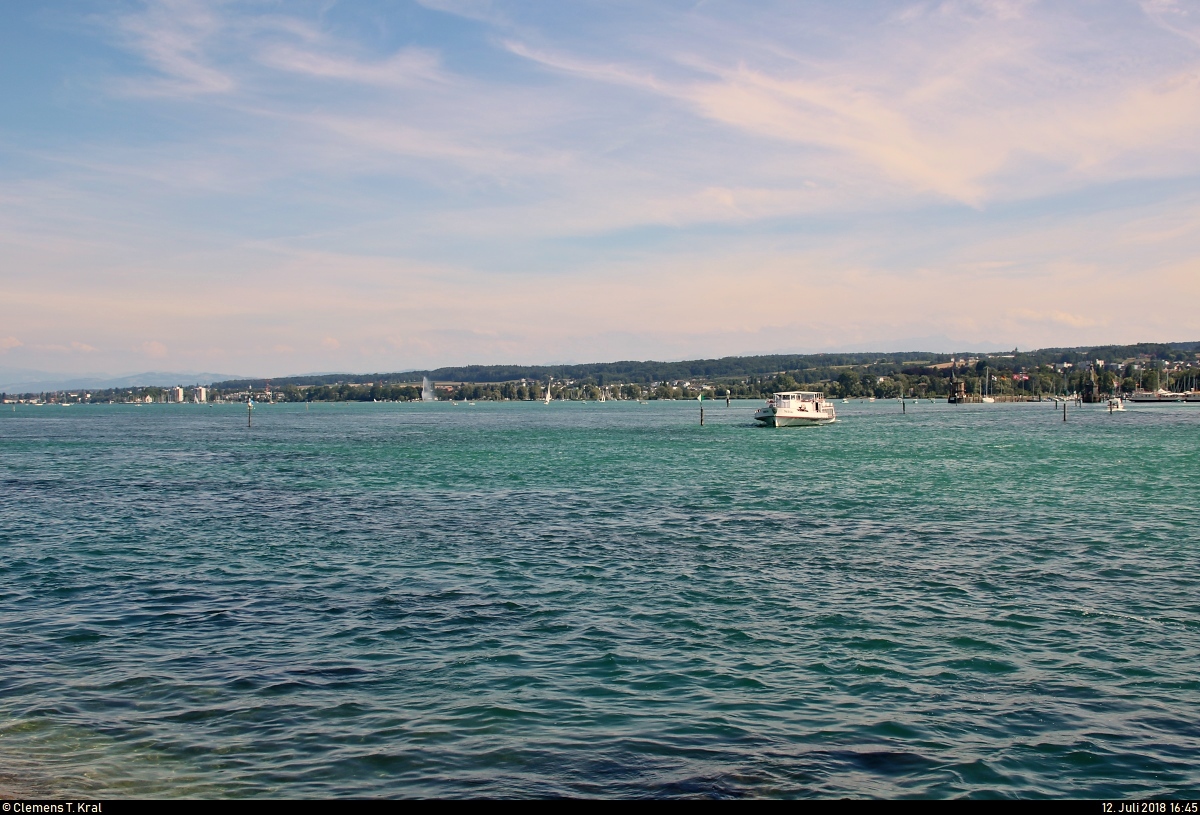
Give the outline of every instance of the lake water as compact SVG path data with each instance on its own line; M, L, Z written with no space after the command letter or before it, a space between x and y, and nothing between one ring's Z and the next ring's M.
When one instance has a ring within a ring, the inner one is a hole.
M765 430L750 421L757 402L707 404L702 428L696 402L260 405L248 429L244 405L4 407L0 422L0 758L11 783L66 796L1200 796L1200 406L1137 406L1113 416L1100 406L1069 409L1067 423L1050 404L840 404L835 426Z

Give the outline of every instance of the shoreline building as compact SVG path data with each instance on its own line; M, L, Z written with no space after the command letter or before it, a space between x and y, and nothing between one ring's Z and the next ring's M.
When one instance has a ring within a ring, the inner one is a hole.
M181 386L177 386L168 390L169 397L169 401L176 403L180 403L184 402L184 392Z
M193 389L192 394L194 403L201 404L206 403L207 399L207 389L201 385Z

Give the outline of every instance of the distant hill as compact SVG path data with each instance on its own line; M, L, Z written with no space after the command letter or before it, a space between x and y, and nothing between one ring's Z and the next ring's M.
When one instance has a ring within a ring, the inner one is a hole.
M1191 359L1200 349L1200 341L1067 347L997 353L965 350L951 354L923 351L761 355L675 361L626 361L547 365L472 365L394 372L358 373L325 373L273 378L251 378L200 372L147 372L124 376L63 374L28 369L0 368L0 391L13 395L60 391L206 385L225 391L253 388L315 385L420 383L424 376L441 383L499 383L526 380L544 382L549 378L595 384L738 380L750 377L768 377L783 372L810 372L804 381L839 375L835 369L849 366L878 368L879 374L887 374L887 368L908 370L968 356L993 359L997 365L1015 368L1065 362L1078 363L1098 359L1117 361L1139 357L1164 360Z
M215 381L234 379L230 374L209 373L147 372L123 376L72 374L65 374L27 369L0 369L0 392L11 393L34 393L77 390L81 389L96 390L139 387L154 387L208 385Z
M552 365L473 365L383 373L333 373L274 378L234 379L213 382L214 387L226 390L264 387L268 382L274 387L355 383L419 383L425 376L437 382L498 383L524 379L543 382L547 379L589 381L601 385L617 382L642 383L696 379L714 380L773 375L780 372L846 366L935 364L966 356L1002 358L1011 365L1028 366L1061 362L1077 363L1093 359L1116 361L1138 356L1159 359L1182 358L1200 349L1200 341L1173 343L1149 343L1040 349L1035 351L1015 351L1004 354L968 351L947 354L917 351L901 352L859 352L811 354L744 356L678 361L626 361Z
M531 366L521 365L472 365L390 373L330 374L276 378L269 380L272 386L301 385L330 385L351 382L418 383L425 376L436 382L465 382L486 383L514 381L524 379L542 381L548 378L580 380L589 379L599 382L642 382L697 378L716 378L767 374L815 366L848 365L884 359L904 362L931 359L942 355L906 352L897 354L849 354L777 355L694 360L674 362L634 361ZM213 383L216 388L263 387L268 379L240 379Z

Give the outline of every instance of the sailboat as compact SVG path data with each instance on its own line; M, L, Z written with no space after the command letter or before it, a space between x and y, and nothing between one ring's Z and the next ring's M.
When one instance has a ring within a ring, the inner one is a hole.
M544 400L544 404L548 405L551 400L551 392L550 388L552 380L552 377L548 382L545 394Z
M984 403L994 403L995 399L988 394L990 390L990 367L985 369L985 376L983 393L980 400Z

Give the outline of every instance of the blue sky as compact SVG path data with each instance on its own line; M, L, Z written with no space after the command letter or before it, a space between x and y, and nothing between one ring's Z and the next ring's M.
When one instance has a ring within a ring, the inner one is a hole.
M0 18L0 366L89 373L173 369L275 375L321 370L377 371L466 363L584 361L843 349L1020 347L1200 338L1200 45L1200 2L633 3L391 2L169 2L5 3Z

